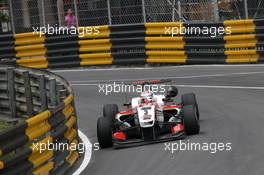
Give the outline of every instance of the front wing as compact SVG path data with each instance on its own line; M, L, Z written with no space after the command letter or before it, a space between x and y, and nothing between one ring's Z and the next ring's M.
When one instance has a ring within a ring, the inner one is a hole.
M182 139L185 138L185 134L186 135L184 131L181 131L175 134L170 134L172 133L165 134L160 136L155 139L150 140L138 139L130 139L126 141L122 141L114 139L113 140L113 146L115 149L128 147L139 146L151 144L165 142L176 140Z

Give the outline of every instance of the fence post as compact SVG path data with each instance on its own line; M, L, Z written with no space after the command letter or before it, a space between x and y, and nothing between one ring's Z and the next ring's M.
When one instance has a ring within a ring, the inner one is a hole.
M37 1L41 3L38 3L39 9L41 13L39 14L41 14L40 17L40 24L44 26L46 26L45 10L45 5L44 0L39 0L41 1Z
M245 12L245 18L248 19L249 18L248 13L248 7L247 0L244 0L244 4Z
M64 99L67 97L66 90L63 84L57 84L57 88L56 88L58 93L59 93L58 97L58 101L60 104L63 100Z
M13 9L12 0L9 0L9 4L10 14L11 23L12 29L13 34L15 34L15 29L14 20Z
M178 0L178 13L180 21L182 21L183 17L182 19L182 16L181 4L180 0ZM175 8L174 9L175 11Z
M174 7L175 9L175 5L176 1L175 3L176 0L173 0L172 11L172 20L174 23L175 19L175 10Z
M57 86L56 81L55 79L51 79L50 81L49 79L49 91L50 103L52 107L54 107L58 104L57 97L57 93L56 95L57 90Z
M214 17L214 21L217 22L219 21L219 13L218 4L217 0L213 0L212 2L213 10Z
M143 18L143 22L146 23L146 13L145 4L145 0L142 0L142 12Z
M39 88L40 92L41 106L41 111L43 111L47 110L48 107L47 102L47 97L46 90L47 92L46 87L46 80L44 75L40 75L39 78Z
M11 118L16 118L17 111L16 108L16 92L15 88L14 73L14 69L12 68L8 68L7 71L8 88L9 103L10 105L9 104L11 114Z
M32 95L31 86L30 79L30 75L28 71L24 71L26 72L23 72L24 85L25 89L26 107L27 111L27 115L28 117L32 117L34 115L33 106Z
M107 0L107 5L108 13L108 17L109 23L107 24L112 25L111 11L111 9L110 0Z
M57 10L58 16L59 26L64 26L64 5L62 0L57 0Z
M79 20L78 11L77 0L74 0L74 7L76 22L76 26L78 29L79 25Z

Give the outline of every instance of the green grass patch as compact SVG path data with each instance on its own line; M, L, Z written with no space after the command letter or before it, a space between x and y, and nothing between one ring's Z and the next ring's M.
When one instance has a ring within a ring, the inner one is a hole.
M10 127L11 127L11 125L4 121L0 120L0 132L4 131L5 130Z

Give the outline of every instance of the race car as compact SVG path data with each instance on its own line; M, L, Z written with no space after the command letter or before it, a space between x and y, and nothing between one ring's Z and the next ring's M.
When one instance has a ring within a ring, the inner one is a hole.
M179 103L174 102L175 98L178 94L178 89L174 86L170 85L164 94L155 94L150 90L141 92L140 96L132 98L131 102L122 104L128 108L124 111L119 112L118 105L116 104L106 104L103 108L103 117L98 118L97 125L97 135L99 144L101 148L113 147L116 148L141 145L161 142L165 142L183 138L188 135L198 134L200 130L199 119L199 111L195 93L190 93L181 95L181 102ZM143 86L153 84L158 84L166 82L171 82L171 80L152 80L148 81L143 81L133 82L130 84Z

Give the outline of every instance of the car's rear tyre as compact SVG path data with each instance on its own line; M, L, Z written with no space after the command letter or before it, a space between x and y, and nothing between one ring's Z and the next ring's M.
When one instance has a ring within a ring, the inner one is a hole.
M199 122L197 118L196 108L192 105L186 105L188 106L183 106L183 121L186 134L190 135L194 134L198 134L200 130L200 127Z
M113 145L112 140L112 123L110 119L105 117L100 117L97 122L97 136L100 147L103 148L111 147Z
M116 114L119 112L118 107L116 104L106 104L105 106L104 104L103 111L103 116L112 120L113 121L114 121Z
M196 102L196 97L194 93L190 93L186 94L183 94L181 97L182 101L182 105L184 106L191 105L195 106L196 110L196 112L198 120L199 120L200 116L198 105L197 100Z

